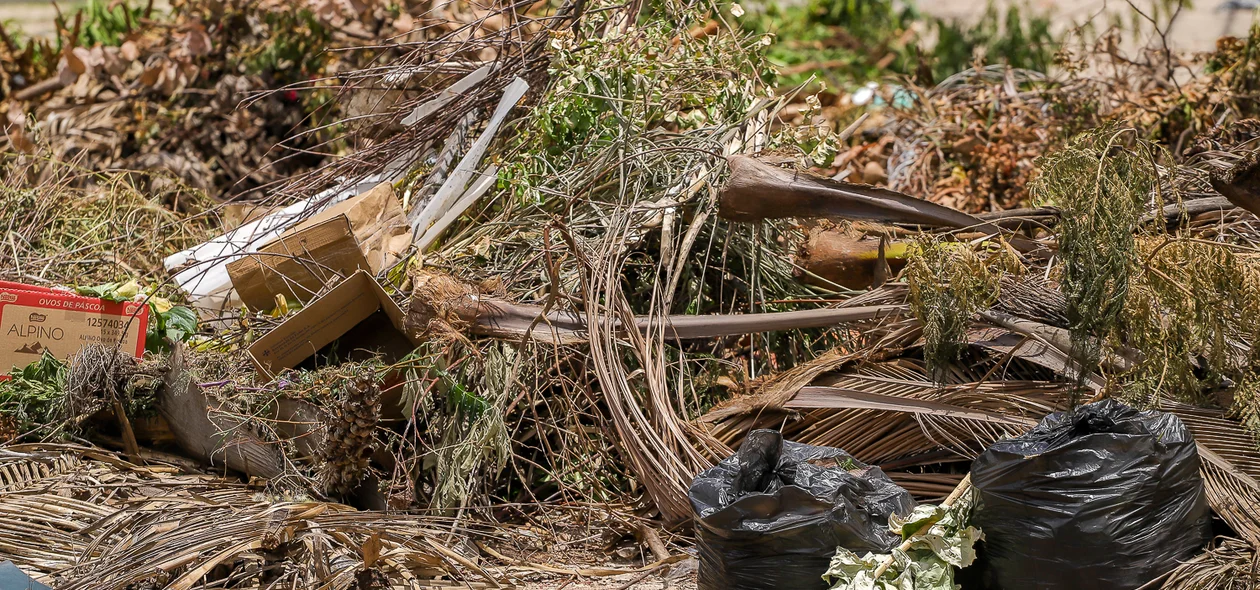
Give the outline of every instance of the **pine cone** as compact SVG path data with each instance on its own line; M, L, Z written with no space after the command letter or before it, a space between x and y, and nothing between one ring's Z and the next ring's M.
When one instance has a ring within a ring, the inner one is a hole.
M331 412L326 425L326 439L320 451L321 465L319 479L323 491L330 496L343 497L351 493L366 474L373 453L375 440L374 434L380 418L380 389L373 376L370 374L349 379L337 399L337 408Z

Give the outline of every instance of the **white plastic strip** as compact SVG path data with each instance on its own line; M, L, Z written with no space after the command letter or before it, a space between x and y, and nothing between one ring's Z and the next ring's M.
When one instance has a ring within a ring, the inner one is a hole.
M470 148L450 176L413 222L412 227L413 235L427 235L429 227L450 209L454 201L464 194L469 182L476 172L475 170L510 111L527 91L529 86L523 79L516 77L506 88L491 119L482 133Z
M415 107L409 115L403 119L402 124L409 127L427 118L434 113L487 78L494 68L490 65L485 65L470 73L442 91L435 97Z
M498 165L491 165L482 175L435 224L428 228L425 233L420 239L415 241L419 252L424 252L440 235L447 228L493 186L497 179Z

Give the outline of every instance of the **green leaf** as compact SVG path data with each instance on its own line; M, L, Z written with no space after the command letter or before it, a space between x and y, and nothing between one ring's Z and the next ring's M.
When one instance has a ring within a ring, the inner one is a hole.
M945 513L938 506L924 504L915 507L911 513L903 519L895 515L890 516L889 521L890 529L905 539L916 534L921 530L932 525L941 520Z
M183 341L197 332L198 328L197 316L192 310L186 307L178 306L174 306L167 313L163 314L167 328L169 329L182 331L182 334L178 340Z
M158 312L154 306L150 304L150 319L146 336L146 351L159 352L169 349L167 342L185 342L198 331L197 316L190 308L179 306L173 306L164 312Z
M78 294L99 298L107 301L116 302L128 301L135 297L140 291L140 285L134 280L122 282L117 282L85 287L81 286L75 288Z
M81 295L95 297L108 300L110 295L115 292L123 283L116 282L114 283L109 283L93 286L82 286L76 287L76 292Z

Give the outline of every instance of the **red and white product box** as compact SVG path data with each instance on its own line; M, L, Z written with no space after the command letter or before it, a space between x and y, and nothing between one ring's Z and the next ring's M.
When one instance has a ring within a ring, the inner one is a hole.
M141 302L111 302L48 288L0 281L0 379L4 379L13 367L21 368L37 360L47 351L59 358L66 359L88 343L117 346L138 358L143 355L149 316L148 306Z

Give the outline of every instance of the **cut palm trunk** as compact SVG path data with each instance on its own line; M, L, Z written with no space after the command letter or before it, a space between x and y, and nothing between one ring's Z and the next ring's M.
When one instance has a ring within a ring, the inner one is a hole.
M879 285L904 268L907 258L908 246L907 242L883 242L879 239L863 238L838 229L824 229L811 232L804 247L800 251L798 263L801 268L801 279L804 283L829 288L839 286L855 290L867 289Z

